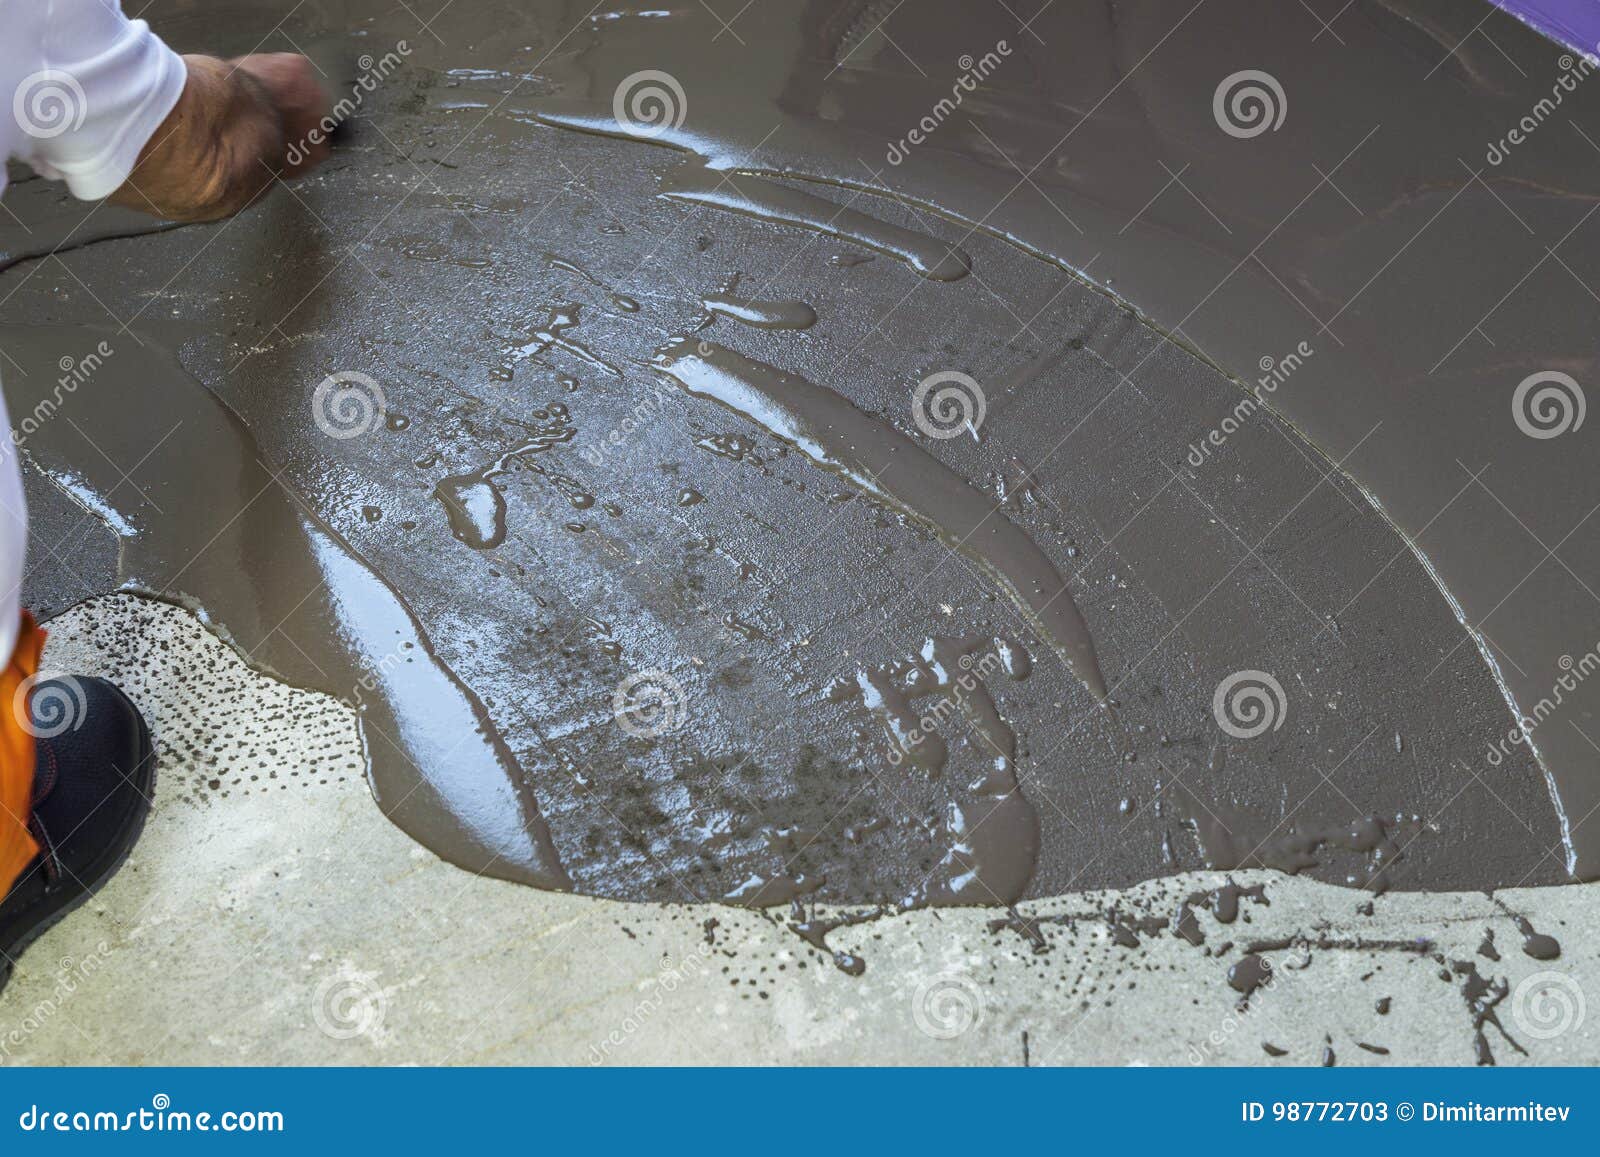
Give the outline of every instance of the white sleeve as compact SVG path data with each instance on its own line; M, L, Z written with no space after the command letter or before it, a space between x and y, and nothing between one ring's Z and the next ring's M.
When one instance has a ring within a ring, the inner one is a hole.
M0 0L12 42L0 55L12 57L7 81L16 85L8 103L18 128L19 156L44 176L65 180L74 196L87 200L106 197L126 180L141 150L181 97L188 75L183 61L140 20L131 21L121 12L120 0Z
M20 622L20 600L27 541L27 517L25 497L18 465L18 453L4 401L0 396L0 457L0 666L10 662L17 639Z

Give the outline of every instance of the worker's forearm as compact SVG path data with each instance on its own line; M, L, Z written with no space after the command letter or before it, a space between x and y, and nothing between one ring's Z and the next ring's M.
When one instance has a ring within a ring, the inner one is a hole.
M175 220L200 221L219 219L240 211L269 186L282 165L286 147L282 116L258 81L248 73L212 56L185 56L189 76L181 99L146 145L129 179L109 199L113 202Z

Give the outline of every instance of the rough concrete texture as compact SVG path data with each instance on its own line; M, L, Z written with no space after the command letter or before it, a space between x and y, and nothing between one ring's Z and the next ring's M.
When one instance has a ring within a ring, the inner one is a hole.
M990 930L993 909L922 911L837 930L829 942L867 960L863 976L845 976L776 917L719 906L657 906L557 895L472 876L441 862L388 823L367 797L354 721L337 703L255 674L185 611L120 595L92 600L54 619L47 658L50 668L108 675L129 690L159 732L160 766L154 815L131 861L92 904L50 932L25 957L0 1003L0 1059L7 1063L527 1063L1320 1064L1330 1048L1337 1063L1473 1064L1474 1018L1456 962L1469 962L1508 993L1494 1010L1509 1037L1484 1025L1495 1063L1573 1064L1600 1061L1600 1020L1583 1006L1600 981L1600 941L1590 920L1595 890L1581 885L1486 894L1386 894L1363 916L1364 893L1268 873L1239 874L1238 884L1264 883L1267 905L1245 897L1232 925L1197 911L1200 947L1166 930L1140 931L1141 916L1172 914L1185 894L1217 887L1223 876L1202 872L1116 893L1091 893L1023 905L1047 948L1015 929ZM1249 942L1283 940L1276 979L1241 1009L1226 976ZM1561 940L1561 958L1545 964L1524 956L1512 912ZM1500 961L1478 953L1491 931Z

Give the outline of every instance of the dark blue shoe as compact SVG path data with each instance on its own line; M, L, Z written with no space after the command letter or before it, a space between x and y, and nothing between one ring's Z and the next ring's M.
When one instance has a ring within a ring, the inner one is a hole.
M0 990L6 985L17 957L38 937L96 892L120 867L140 835L152 800L155 762L149 730L135 705L114 684L99 678L57 677L40 680L31 690L31 730L37 738L37 762L29 829L41 850L0 903Z

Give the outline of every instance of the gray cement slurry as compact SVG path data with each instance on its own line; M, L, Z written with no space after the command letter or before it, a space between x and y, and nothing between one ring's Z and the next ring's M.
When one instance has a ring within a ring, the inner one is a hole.
M1334 356L1394 317L1418 226L1444 214L1431 186L1395 201L1372 169L1363 232L1338 233L1332 191L1275 231L1327 317L1312 255L1339 253L1362 273L1327 331L1228 289L1275 263L1261 236L1274 221L1238 182L1198 191L1181 164L1281 173L1283 134L1237 143L1200 105L1178 162L1120 217L1137 180L1125 167L1056 168L1037 180L1090 217L1113 265L1029 235L1047 208L974 231L972 198L1016 174L955 121L938 214L911 188L885 198L826 168L842 157L830 111L874 93L851 132L926 94L896 74L895 102L879 105L892 48L850 36L849 6L812 4L799 28L776 19L714 69L685 69L689 114L668 149L568 130L612 115L613 76L653 42L663 67L711 33L695 12L592 22L540 5L456 14L443 46L381 6L327 4L298 13L295 31L322 38L343 27L376 57L408 38L403 64L366 96L351 139L323 171L227 224L89 245L6 273L7 320L20 326L128 322L129 358L94 370L124 382L157 318L197 323L173 352L254 438L276 504L361 561L463 695L515 808L494 831L532 833L539 817L576 891L633 899L749 899L868 905L957 893L973 873L972 838L1010 791L972 812L970 787L994 770L994 736L947 695L925 708L949 754L940 776L901 762L871 704L830 693L838 681L907 665L942 639L1020 638L1040 662L1029 679L985 684L1015 745L1015 781L1040 822L1026 898L1123 885L1203 867L1266 867L1379 889L1493 888L1564 880L1562 820L1528 744L1484 756L1510 725L1499 668L1483 661L1481 606L1441 596L1455 581L1392 492L1377 492L1409 542L1363 493L1387 462L1433 488L1440 443L1422 440L1417 395L1391 388L1404 412L1351 425L1346 411L1397 379ZM771 431L682 392L651 365L655 350L689 333L829 390L983 491L1067 581L1117 705L1110 712L986 572L917 521L840 483ZM117 448L100 493L73 487L93 463L60 461L38 495L41 528L60 526L72 550L43 541L30 598L53 610L115 583L73 571L138 539L106 512L167 480L169 414L79 405L76 386L35 436L42 452L80 432ZM376 667L362 616L274 551L258 550L234 582L327 603L355 651L344 674L315 661L329 638L260 619L305 684L348 698ZM1182 114L1196 51L1166 70L1153 48L1083 129L1081 148L1155 130ZM1226 320L1246 318L1280 356L1308 340L1270 400L1339 399L1339 422L1291 407L1310 437L1263 409L1240 422L1241 388L1188 347L1237 369ZM998 384L979 438L932 439L912 412L919 381L952 369ZM1039 135L1088 111L1074 93L1039 94L1039 68L994 76L1002 131ZM259 13L180 4L149 14L185 48L249 49ZM810 304L818 320L806 330L755 328L706 308L735 279L741 296ZM1390 69L1417 55L1417 21L1362 7L1351 17ZM365 374L374 420L340 428L323 384ZM1209 331L1180 314L1213 259L1230 308ZM782 113L765 159L728 162L754 107ZM1507 409L1452 401L1459 429L1519 439ZM1427 535L1469 541L1442 524L1501 486L1463 477ZM1216 700L1273 715L1253 739L1220 727ZM1108 32L1098 54L1118 60L1150 27L1137 19ZM1488 64L1443 48L1443 73L1457 91ZM1587 621L1546 589L1548 640ZM1453 207L1523 194L1473 181L1451 187ZM1555 304L1534 332L1564 350L1571 310ZM432 785L453 770L436 745L412 774ZM1085 266L1180 340L1062 265ZM421 820L405 826L460 861L459 843ZM1559 574L1576 565L1582 528L1563 527ZM1265 703L1234 683L1239 673L1271 675ZM1549 441L1536 468L1553 470L1572 444ZM1478 543L1478 571L1499 574L1509 563ZM932 155L889 174L903 184L935 164ZM781 92L718 91L735 76ZM105 440L96 424L138 422Z
M0 1064L503 1063L1277 1064L1314 1066L1331 1047L1339 1065L1475 1063L1478 1013L1465 995L1473 975L1483 979L1484 1039L1497 1064L1580 1064L1600 1059L1600 1025L1584 998L1600 981L1591 885L1480 893L1363 893L1266 872L1195 872L1122 890L1027 901L1012 915L986 908L923 910L834 930L830 940L868 963L861 976L847 976L787 927L789 919L717 905L634 904L543 892L465 873L437 859L380 816L362 783L363 755L354 716L336 701L258 675L185 609L123 595L93 599L55 618L47 666L110 676L129 690L157 731L160 762L153 815L132 860L89 907L49 932L23 959L0 1004ZM1243 1004L1228 975L1251 949L1273 976ZM1562 941L1559 960L1545 963L1523 951L1517 917Z
M1094 281L1267 400L1369 496L1441 583L1485 661L1517 708L1550 777L1570 870L1586 879L1600 872L1600 831L1581 823L1600 803L1593 733L1600 692L1570 671L1580 653L1594 670L1599 598L1584 577L1600 559L1597 486L1577 480L1590 456L1581 380L1595 369L1590 280L1597 232L1585 228L1600 192L1583 124L1597 100L1580 84L1594 68L1487 6L1409 0L1353 5L1337 36L1306 10L1264 18L1248 4L1047 5L1004 22L979 5L887 14L864 0L798 5L754 25L735 50L687 11L595 24L555 68L561 91L516 108L547 123L672 146L694 156L663 185L715 189L708 202L784 222L798 217L761 194L774 174L856 189L850 212L885 192L954 223L957 247L979 231L1003 236ZM1210 425L1174 423L1171 456L1206 470L1226 408ZM877 242L926 273L931 259Z
M373 794L395 822L466 869L554 889L568 886L532 792L476 696L442 663L408 605L352 548L277 481L240 421L174 361L147 326L143 337L108 327L0 327L0 337L17 372L7 398L34 428L18 442L31 464L67 498L117 533L117 586L196 606L251 662L283 679L344 697L361 711ZM357 401L330 397L318 402L323 421ZM59 395L61 367L73 366L71 402ZM79 422L50 409L59 402L95 416ZM138 460L149 481L132 483L122 463ZM77 361L86 343L93 347L92 362Z

